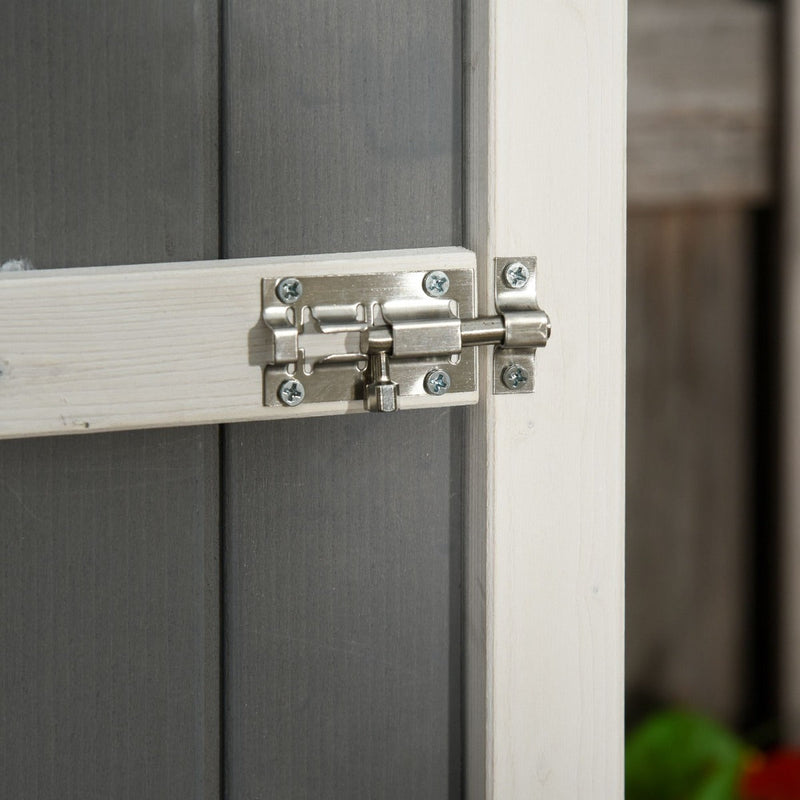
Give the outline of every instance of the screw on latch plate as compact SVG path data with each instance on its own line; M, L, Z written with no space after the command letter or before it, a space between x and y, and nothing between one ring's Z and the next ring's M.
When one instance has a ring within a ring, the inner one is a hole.
M278 393L279 398L282 403L287 406L292 407L296 406L303 402L305 395L305 389L302 383L296 379L292 378L282 382L279 388Z
M426 274L423 280L423 287L427 295L436 298L441 297L447 293L450 287L450 282L449 278L445 272L439 270L435 270Z
M434 396L440 396L447 393L451 386L451 379L448 373L441 369L433 369L425 376L425 388L428 393Z
M302 296L303 288L301 281L296 278L289 277L281 280L276 287L276 295L281 302L288 305L295 303Z

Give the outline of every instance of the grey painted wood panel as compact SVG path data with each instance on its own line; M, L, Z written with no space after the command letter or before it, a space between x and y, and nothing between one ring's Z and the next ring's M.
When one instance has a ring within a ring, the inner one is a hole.
M224 434L224 567L225 783L228 798L436 798L460 796L461 457L462 413L443 411L232 426ZM233 256L460 244L460 5L450 0L302 2L230 0L226 14L225 254Z
M194 3L170 3L160 0L74 4L45 0L7 0L0 5L0 114L3 120L3 145L0 167L0 259L27 255L38 268L217 257L217 144L216 3L210 0Z
M0 765L4 796L19 798L112 797L216 797L219 791L218 435L210 428L5 442L0 447ZM0 116L3 122L0 177L0 259L27 257L39 268L217 256L217 5L211 0L191 3L143 2L66 3L55 0L11 0L0 4Z
M458 506L460 414L415 411L386 417L321 419L232 427L226 438L225 566L226 782L228 798L459 797L460 741L460 513Z
M224 206L226 257L235 257L461 244L460 4L452 0L339 0L321 5L313 0L228 0L225 97L228 139L224 165L226 194Z
M202 428L4 442L0 448L0 677L0 766L4 796L19 798L72 798L217 797L218 604L215 584L218 551L216 491L217 441L214 428Z

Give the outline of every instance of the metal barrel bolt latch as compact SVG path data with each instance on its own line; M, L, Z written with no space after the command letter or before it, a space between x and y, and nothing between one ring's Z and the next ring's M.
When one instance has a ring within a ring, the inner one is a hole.
M493 390L496 394L532 392L534 351L546 345L551 331L550 317L538 307L535 286L536 259L526 258L494 259L495 316L475 316L474 270L462 267L429 271L306 277L285 276L276 281L264 280L262 318L267 330L268 355L264 381L264 404L294 407L304 403L361 401L367 411L394 412L404 397L443 397L449 394L474 392L477 386L477 361L474 350L479 345L493 346Z

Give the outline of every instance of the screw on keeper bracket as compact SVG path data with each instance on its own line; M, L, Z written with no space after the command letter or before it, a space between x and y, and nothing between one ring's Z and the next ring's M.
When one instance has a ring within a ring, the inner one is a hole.
M528 382L530 378L528 370L517 364L510 364L503 369L501 375L501 379L504 385L510 390L515 391L523 388Z
M503 280L508 287L516 290L525 288L529 282L530 276L530 270L525 264L519 261L514 261L506 266L503 272Z

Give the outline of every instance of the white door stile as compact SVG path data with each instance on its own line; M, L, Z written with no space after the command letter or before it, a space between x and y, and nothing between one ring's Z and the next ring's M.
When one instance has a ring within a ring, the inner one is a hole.
M508 800L519 798L612 800L623 795L625 240L626 2L583 0L467 0L465 22L465 244L478 254L480 312L492 307L491 258L538 256L538 298L554 324L551 341L537 357L536 392L522 396L492 396L488 353L482 357L480 404L471 410L468 436L465 659L466 797Z

